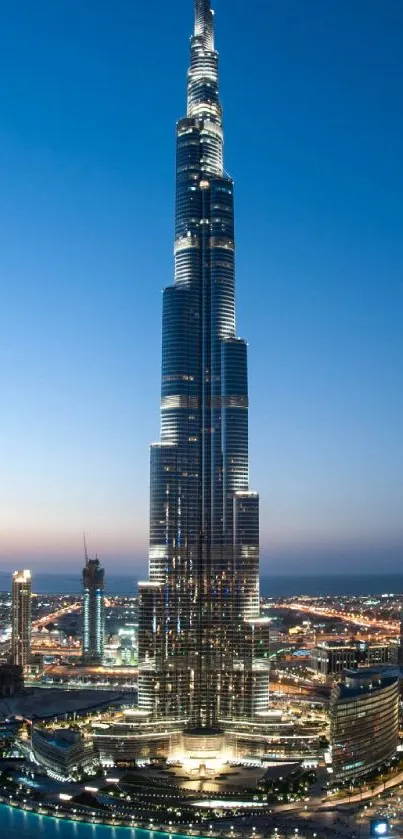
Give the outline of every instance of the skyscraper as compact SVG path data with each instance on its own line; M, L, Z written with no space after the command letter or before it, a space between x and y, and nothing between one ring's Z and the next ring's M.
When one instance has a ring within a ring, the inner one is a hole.
M30 652L31 628L31 572L28 570L15 571L12 575L12 663L25 668L29 662Z
M84 662L95 664L102 663L104 647L104 570L101 566L98 558L89 559L85 545L85 566L83 570L83 587L84 591L83 614L83 646L82 653Z
M154 717L182 720L186 728L223 729L228 722L254 720L266 712L268 703L267 622L259 618L259 497L249 490L247 344L237 336L235 322L233 181L224 171L222 114L218 86L218 55L214 46L213 12L209 0L196 0L194 33L191 42L187 89L187 115L177 123L175 244L175 283L163 290L161 418L161 441L151 446L149 582L139 584L139 707Z
M399 641L398 658L398 662L402 667L403 663L403 610L400 610L399 621Z

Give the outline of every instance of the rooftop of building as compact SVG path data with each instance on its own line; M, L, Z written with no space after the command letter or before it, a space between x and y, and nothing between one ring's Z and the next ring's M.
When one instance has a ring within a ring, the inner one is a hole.
M71 748L83 739L80 732L65 728L61 728L59 729L46 730L42 729L36 729L36 733L38 733L43 737L52 745L60 749L64 749L66 750Z
M339 699L343 700L351 699L389 687L398 682L398 677L395 675L388 675L375 668L364 668L357 670L346 670L343 674L343 681L338 684L339 695Z
M339 650L349 650L356 651L357 648L363 647L372 649L375 648L382 648L392 646L396 646L397 642L397 639L391 639L383 641L367 641L357 640L321 641L317 643L316 647L321 649L338 651Z
M26 569L22 570L18 570L14 572L13 571L12 578L13 582L20 583L26 583L31 581L31 574L30 570Z

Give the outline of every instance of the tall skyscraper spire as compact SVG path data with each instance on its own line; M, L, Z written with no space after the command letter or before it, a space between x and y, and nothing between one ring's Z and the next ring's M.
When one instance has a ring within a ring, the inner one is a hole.
M218 78L218 55L214 48L213 15L209 0L196 0L195 11L195 34L191 37L190 66L188 72L187 97L187 117L200 119L204 120L203 145L203 153L199 155L198 161L202 171L213 174L222 175L223 171L223 149L222 112L219 99Z
M259 496L249 490L247 344L235 334L235 293L233 181L224 174L222 115L218 86L218 55L214 48L213 15L209 0L195 0L195 30L191 42L187 89L187 115L177 123L175 240L175 282L164 290L162 340L161 441L151 446L149 582L139 584L139 706L157 719L181 719L185 728L224 729L236 721L251 722L268 710L267 623L259 618Z
M214 50L213 14L211 9L210 0L195 0L195 24L194 35L203 38L203 47L209 50Z

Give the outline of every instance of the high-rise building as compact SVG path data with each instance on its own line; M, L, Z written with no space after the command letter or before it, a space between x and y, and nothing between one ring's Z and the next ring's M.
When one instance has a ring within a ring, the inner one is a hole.
M12 579L12 663L25 668L29 662L30 654L31 624L31 573L28 569L13 572Z
M104 647L104 570L101 566L98 558L89 559L85 549L85 556L86 562L83 572L83 646L82 653L84 662L95 664L102 663Z
M213 13L209 0L196 0L194 33L191 42L187 89L187 114L177 123L175 253L175 283L163 290L161 420L160 442L151 445L151 473L149 581L139 585L139 707L155 719L181 719L185 728L210 729L224 728L229 723L262 720L268 705L268 622L259 615L259 496L249 489L247 343L237 335L235 320L235 297L234 184L224 170L222 113L218 87L218 55L214 46Z
M401 667L403 666L403 610L400 611L399 620L399 645L398 658L398 662Z

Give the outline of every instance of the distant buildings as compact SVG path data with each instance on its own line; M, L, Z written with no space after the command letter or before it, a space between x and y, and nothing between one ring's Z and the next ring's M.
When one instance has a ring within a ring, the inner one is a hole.
M83 652L82 656L84 663L95 664L102 664L104 647L104 570L101 566L98 558L89 559L86 553L86 562L83 572Z
M119 646L117 652L116 664L119 665L135 666L138 662L137 647L138 627L134 625L123 625L118 631Z
M332 763L335 780L340 781L352 780L377 768L394 756L398 743L399 709L399 681L397 676L382 675L374 669L347 670L341 681L332 688L330 708Z
M89 664L78 667L72 667L69 665L54 664L46 668L46 676L43 680L45 684L72 686L85 688L96 687L98 691L104 689L137 692L137 677L138 673L137 668L130 666L119 667L115 666L110 667L97 664L93 665Z
M12 576L12 644L11 649L12 663L26 669L29 662L30 654L31 624L31 598L32 594L31 583L31 573L29 570L15 571Z
M398 644L393 641L389 643L366 643L356 642L348 644L323 642L312 649L310 659L310 667L316 674L326 678L339 675L346 669L354 669L360 667L371 667L375 665L397 664L399 648Z

